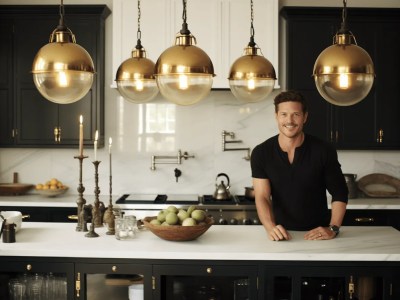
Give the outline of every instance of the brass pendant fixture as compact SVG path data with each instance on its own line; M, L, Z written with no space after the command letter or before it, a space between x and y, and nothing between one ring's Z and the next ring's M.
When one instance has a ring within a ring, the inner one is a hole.
M253 24L254 19L253 6L253 0L250 1L251 7L251 25L250 32L251 36L248 45L244 50L244 54L233 63L230 69L229 76L229 82L230 88L234 96L238 99L245 102L258 102L266 98L273 90L275 84L276 76L275 69L269 60L264 57L254 40L254 36L255 32Z
M154 74L155 64L150 59L146 58L146 52L141 43L141 32L140 23L141 13L140 0L138 0L138 21L137 40L137 44L135 48L132 52L131 57L123 62L118 68L116 76L116 80L119 93L127 100L133 103L143 103L148 102L154 98L158 93L157 85Z
M215 76L212 62L208 55L201 49L195 46L196 40L189 30L186 21L186 0L182 0L183 4L183 13L182 17L183 21L182 28L176 37L175 45L165 50L158 59L155 66L155 73L157 84L161 94L168 100L179 105L191 105L197 103L208 95L211 89L213 80L212 77Z
M32 68L33 78L36 87L43 97L52 102L60 104L67 104L75 102L83 98L91 88L95 71L92 59L87 51L82 47L76 43L75 37L71 30L64 24L64 9L63 0L61 0L60 10L60 19L59 24L55 30L51 33L49 43L44 46L39 50L34 59Z
M332 104L340 106L348 106L353 105L363 100L369 93L373 85L375 75L373 61L367 52L362 48L358 46L353 34L348 30L346 20L347 15L346 0L343 1L342 20L341 27L334 37L334 44L321 52L316 61L314 67L313 74L318 91L323 98ZM354 40L354 45L351 40Z

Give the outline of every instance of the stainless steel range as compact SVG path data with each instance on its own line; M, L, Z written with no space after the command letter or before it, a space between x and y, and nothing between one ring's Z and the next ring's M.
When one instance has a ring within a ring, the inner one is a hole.
M171 194L167 195L161 194L125 194L116 201L116 207L129 214L135 214L137 218L141 219L147 216L154 216L161 210L171 205L181 208L186 208L191 205L195 205L206 211L209 216L214 218L215 224L224 225L256 225L260 224L257 214L254 199L245 197L244 195L234 195L230 198L226 200L220 200L214 199L212 195L177 194Z

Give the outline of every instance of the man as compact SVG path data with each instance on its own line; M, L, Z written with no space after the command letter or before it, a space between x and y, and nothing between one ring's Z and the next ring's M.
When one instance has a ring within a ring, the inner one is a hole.
M256 206L259 218L266 230L269 238L275 241L292 239L287 230L296 230L307 231L303 238L309 240L322 240L335 238L338 234L346 209L348 197L348 189L338 160L336 151L331 145L303 132L303 126L307 120L307 104L303 95L295 91L281 92L274 100L276 121L279 129L279 134L270 138L253 149L251 157L251 164ZM332 198L330 215L327 202L326 189L331 194Z

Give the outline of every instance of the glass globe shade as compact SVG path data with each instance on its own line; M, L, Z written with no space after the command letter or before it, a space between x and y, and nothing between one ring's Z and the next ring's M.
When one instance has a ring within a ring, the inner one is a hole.
M73 35L69 32L58 31L51 35L55 35L56 42L51 42L40 49L34 58L32 70L34 83L41 95L52 102L60 104L67 104L75 102L83 98L91 88L93 82L94 72L94 64L88 52L82 47L74 42L70 42L71 37L65 35Z
M245 102L258 102L264 99L272 92L275 85L276 75L273 65L263 56L258 54L259 49L255 47L247 47L243 56L237 59L231 66L229 77L229 83L231 91L236 98Z
M156 63L155 70L156 81L161 94L168 100L179 105L191 105L197 103L208 95L212 86L214 69L210 58L203 50L194 45L195 41L193 35L182 35L178 34L176 38L176 45L167 49L161 54Z
M365 98L372 88L375 76L374 71L374 66L371 58L365 50L357 45L341 42L349 39L348 35L340 35L336 38L339 44L335 44L325 49L318 57L315 63L313 73L315 82L317 89L323 98L332 104L340 106L347 106L356 104Z
M116 81L118 90L125 99L133 103L144 103L153 99L158 93L158 89L156 81L154 77L154 72L155 64L150 60L146 58L146 54L143 49L132 51L132 57L124 61L117 70Z

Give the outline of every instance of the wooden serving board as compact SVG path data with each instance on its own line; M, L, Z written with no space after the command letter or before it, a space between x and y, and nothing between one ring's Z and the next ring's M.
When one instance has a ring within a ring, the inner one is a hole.
M400 198L400 180L392 176L386 174L378 173L372 173L361 178L357 181L357 185L360 190L368 197L381 198Z

